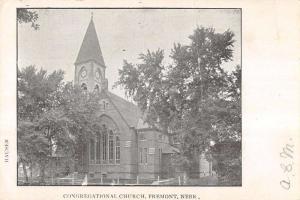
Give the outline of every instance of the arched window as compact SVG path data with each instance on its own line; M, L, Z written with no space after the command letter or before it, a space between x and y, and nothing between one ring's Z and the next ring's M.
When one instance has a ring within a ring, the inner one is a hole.
M84 83L82 83L81 87L83 90L87 90L87 85Z
M95 140L95 145L94 149L95 153L94 157L95 157L96 164L119 164L121 155L120 153L121 149L120 141L120 137L117 126L116 125L113 120L105 115L98 120L101 120L102 125L99 132Z
M102 141L103 145L102 143L102 148L103 156L102 154L103 163L106 163L107 159L107 129L105 125L103 125Z
M113 130L110 130L109 135L109 162L112 163L114 162L114 135L112 131Z
M95 157L95 143L94 139L90 139L90 162L93 163L94 163Z
M99 92L99 88L98 84L96 84L94 90L96 91L94 92Z
M120 162L120 140L119 136L116 136L116 163L119 164Z

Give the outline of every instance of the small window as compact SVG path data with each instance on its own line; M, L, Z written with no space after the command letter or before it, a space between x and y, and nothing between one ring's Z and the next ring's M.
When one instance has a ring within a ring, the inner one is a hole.
M82 83L81 87L83 90L87 90L87 85L84 83Z
M143 151L142 153L143 149L141 148L139 148L139 151L140 163L143 163Z
M99 92L99 88L98 84L96 84L94 90L97 92Z
M180 144L180 137L175 135L172 137L173 143L174 144Z

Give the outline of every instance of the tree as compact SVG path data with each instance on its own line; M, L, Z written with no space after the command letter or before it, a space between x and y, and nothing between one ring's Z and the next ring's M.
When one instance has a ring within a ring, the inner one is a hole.
M219 142L212 147L211 150L211 155L212 153L214 159L217 161L213 168L218 172L219 179L218 181L219 185L228 185L232 186L235 185L240 186L241 184L241 178L242 174L241 165L242 160L241 155L241 142L239 141L227 140L225 141Z
M40 170L40 183L45 183L45 172L47 165L51 164L51 160L56 154L60 154L67 159L73 159L78 156L87 140L88 134L94 134L100 127L100 123L97 119L97 109L99 106L99 95L95 93L86 93L80 88L70 83L64 83L63 78L64 72L60 70L55 71L48 75L46 70L37 70L34 66L30 66L18 71L18 165L22 164L26 182L28 182L26 166L32 166L36 163Z
M34 66L30 66L18 71L18 101L17 108L18 116L17 114L18 122L18 161L22 164L26 181L28 181L28 178L26 170L26 166L30 166L37 162L40 166L44 165L45 159L49 154L49 141L46 134L40 127L40 120L47 112L51 110L55 92L62 86L63 75L63 71L55 71L48 76L46 71L42 69L38 71Z
M64 87L62 91L58 95L59 109L69 121L68 127L67 129L71 136L72 140L72 144L69 145L72 150L71 158L78 161L74 164L77 166L82 166L83 162L82 157L82 151L83 153L86 146L84 145L87 143L89 135L94 135L101 127L100 122L98 118L97 111L100 105L100 95L97 93L89 93L84 91L79 87L71 83L67 83ZM60 139L56 141L61 141Z
M227 139L236 140L240 139L240 96L237 92L240 88L238 75L239 71L237 70L233 73L226 73L222 67L222 64L232 59L234 39L234 34L229 29L223 33L216 33L213 28L208 28L198 27L190 37L190 44L186 45L176 44L175 43L170 55L172 62L168 65L163 65L164 54L163 50L158 50L154 52L147 51L147 53L140 55L141 64L135 64L129 63L125 60L122 68L119 72L119 78L115 85L125 88L126 95L133 98L146 116L146 120L150 125L159 129L181 142L181 157L182 165L192 167L201 152L210 152L211 145L211 141L219 142Z
M18 8L17 11L17 19L18 23L31 23L31 27L35 29L36 30L38 30L40 26L36 22L38 19L38 15L36 11L33 11L28 9L22 8Z

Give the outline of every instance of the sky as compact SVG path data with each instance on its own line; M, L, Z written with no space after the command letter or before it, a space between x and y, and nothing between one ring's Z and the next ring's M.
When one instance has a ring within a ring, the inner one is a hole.
M74 73L75 69L74 64L92 14L102 52L106 66L106 77L108 80L109 90L122 97L125 97L124 91L120 88L116 88L112 89L113 84L118 80L118 69L122 69L123 59L133 63L137 63L139 54L147 51L147 49L154 51L160 48L164 50L166 65L170 60L169 55L174 43L189 44L188 36L191 35L197 26L210 27L215 28L216 32L221 33L229 29L235 34L235 38L233 60L223 65L225 70L230 71L237 65L241 65L241 15L240 10L234 9L36 9L39 17L37 22L40 26L40 29L36 31L28 24L18 24L18 65L20 69L30 65L45 69L50 73L55 70L61 69L65 71L65 81L72 81L74 78Z

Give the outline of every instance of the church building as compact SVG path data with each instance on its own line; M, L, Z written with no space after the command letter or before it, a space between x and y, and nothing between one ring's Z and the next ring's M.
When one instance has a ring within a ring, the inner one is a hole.
M173 177L171 166L169 162L171 154L178 153L178 149L169 144L168 136L163 134L157 130L151 128L143 121L141 112L136 105L112 93L108 89L108 81L105 76L106 68L93 20L91 19L86 32L75 63L75 72L74 83L81 86L83 89L91 92L97 90L101 95L101 106L99 107L98 114L102 129L89 137L89 141L82 155L83 163L81 167L81 171L88 174L89 178L125 179L136 179L137 177L144 179L154 180L160 177Z

